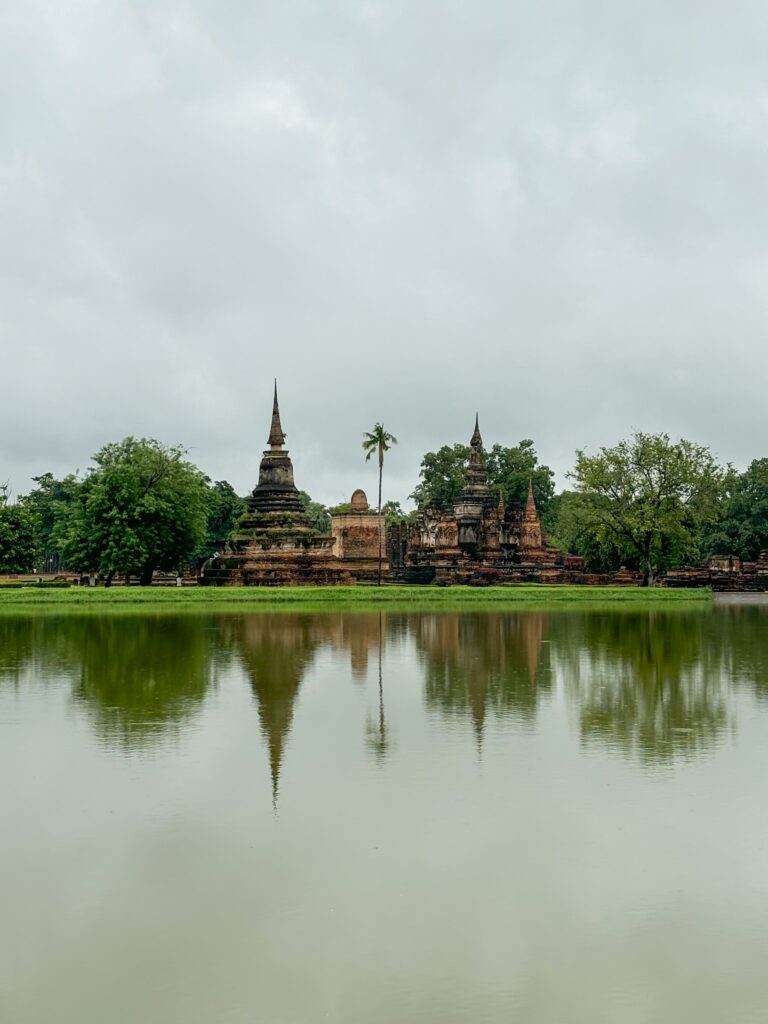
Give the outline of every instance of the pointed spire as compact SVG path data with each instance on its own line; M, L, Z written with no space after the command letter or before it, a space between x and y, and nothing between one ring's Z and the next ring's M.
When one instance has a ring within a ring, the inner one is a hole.
M529 476L529 485L526 506L526 512L536 514L537 512L532 486L532 480Z
M277 392L277 383L275 378L274 391L273 408L270 433L268 440L269 448L276 449L282 448L285 442L286 436L283 431L281 426Z
M470 443L469 457L464 474L464 488L462 494L464 498L470 497L474 500L485 500L489 493L485 463L483 444L479 429L479 419L476 413L475 427Z
M482 440L479 429L479 416L476 412L476 420L473 434L470 443L471 447L482 447Z

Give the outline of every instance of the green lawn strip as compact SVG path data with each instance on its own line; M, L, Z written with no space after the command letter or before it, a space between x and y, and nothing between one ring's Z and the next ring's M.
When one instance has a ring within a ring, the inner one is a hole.
M96 611L142 609L149 611L272 611L277 610L338 611L390 609L394 611L421 610L494 609L601 606L610 607L664 607L711 603L712 593L706 589L672 590L651 588L589 587L554 585L512 585L488 587L437 587L390 585L386 586L247 588L93 588L77 587L65 590L30 587L0 591L0 610L91 610Z

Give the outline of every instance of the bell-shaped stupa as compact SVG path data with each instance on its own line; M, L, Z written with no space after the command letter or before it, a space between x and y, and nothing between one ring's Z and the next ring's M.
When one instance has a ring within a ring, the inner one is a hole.
M295 484L293 466L288 452L284 447L286 436L282 427L275 381L272 415L268 440L260 465L258 482L247 500L247 508L236 525L226 551L216 557L204 568L200 582L209 585L276 585L332 583L347 582L347 574L333 554L334 537L313 527L306 513L301 495Z

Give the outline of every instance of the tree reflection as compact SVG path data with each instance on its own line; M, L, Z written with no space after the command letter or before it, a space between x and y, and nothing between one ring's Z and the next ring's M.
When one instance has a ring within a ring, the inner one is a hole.
M450 716L467 716L471 718L477 739L480 744L488 711L500 719L511 718L530 723L534 718L540 698L551 686L546 645L542 641L548 619L545 613L525 612L521 613L447 613L413 616L411 620L415 641L425 667L425 693L428 706Z
M56 643L57 629L46 629L46 625L51 626L51 620L47 620L43 617L31 618L20 616L0 615L0 684L18 687L27 673L33 672L37 679L46 676L45 665L51 661L51 645Z
M20 689L28 683L66 682L77 705L86 712L98 736L118 750L142 749L179 730L199 711L222 666L236 656L248 676L267 750L273 797L276 803L283 759L301 684L322 649L349 656L348 678L377 686L377 710L365 720L365 749L381 764L391 748L391 729L385 709L387 650L413 639L423 671L425 702L431 711L470 722L480 744L490 715L500 722L532 723L555 678L574 707L580 735L585 744L599 744L646 761L668 762L713 748L733 721L733 694L740 688L768 701L768 604L695 610L582 612L374 614L124 615L0 615L0 685Z
M98 735L111 745L128 750L142 748L182 725L199 709L212 682L216 654L215 635L197 616L174 617L133 615L117 615L16 618L0 616L1 676L17 681L31 668L37 681L70 680L74 701L87 712Z
M713 746L729 723L728 699L730 680L724 669L721 644L713 643L712 627L717 617L701 612L651 612L571 615L562 619L553 641L558 667L570 696L578 708L581 736L586 743L599 742L645 760L669 761L679 756L690 756Z
M758 604L742 604L734 603L718 608L710 627L711 641L720 652L725 671L734 684L753 692L760 702L768 701L768 603Z
M127 749L142 748L173 731L178 731L200 708L214 678L212 658L217 634L193 617L106 617L61 622L66 644L70 644L72 661L77 664L79 676L73 688L73 699L87 709L100 736Z

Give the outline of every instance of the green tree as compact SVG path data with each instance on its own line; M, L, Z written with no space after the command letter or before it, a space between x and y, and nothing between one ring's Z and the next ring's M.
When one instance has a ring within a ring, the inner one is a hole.
M705 549L711 554L738 554L743 560L754 561L762 550L768 548L768 457L753 461L745 472L741 474L731 470L726 478L726 492L719 518L707 533Z
M387 525L412 523L415 519L416 515L415 511L406 512L398 501L392 500L383 503L382 509Z
M530 480L538 508L544 517L554 494L553 473L549 467L539 462L532 439L525 439L510 448L495 443L485 457L489 485L492 491L501 493L506 505L512 502L524 504ZM419 483L410 497L415 500L419 508L449 509L457 502L464 487L464 475L469 456L469 446L460 444L442 446L437 452L427 452L422 460Z
M57 525L67 508L75 498L81 483L75 474L70 474L58 481L51 472L32 478L37 486L26 495L20 498L20 503L34 514L36 522L36 544L41 566L45 571L56 572L65 567L60 532Z
M420 469L420 481L409 497L415 501L419 509L433 508L440 509L450 509L458 499L464 486L464 473L469 457L469 446L461 444L443 446L435 452L428 452L423 456Z
M313 528L325 534L330 533L332 511L322 504L311 499L310 495L304 491L299 491L301 502L310 524Z
M80 570L96 571L105 576L108 585L116 573L138 574L142 585L149 585L155 570L174 570L184 565L203 544L206 534L210 498L205 476L185 458L186 451L179 447L167 447L155 440L129 437L121 442L107 445L92 457L97 466L85 477L75 499L68 508L62 523L65 559Z
M623 543L618 543L616 537L594 529L591 516L591 496L574 491L564 491L554 497L547 511L546 523L549 542L555 547L573 554L581 556L585 559L585 567L588 572L607 573L616 571L623 565L634 565L638 562L635 554Z
M524 438L515 446L510 447L494 444L487 455L487 468L489 483L492 489L501 493L506 504L513 503L522 504L526 501L529 483L531 483L538 510L541 516L545 516L554 495L554 474L548 466L539 463L533 440Z
M8 485L0 485L0 573L22 573L30 571L34 566L37 551L36 536L37 521L33 512L20 503L12 504L9 499Z
M385 452L389 450L393 445L398 443L397 438L387 432L382 423L377 422L371 432L366 432L363 439L362 446L366 454L366 462L376 453L378 460L379 471L378 492L378 513L381 517L382 507L382 482L384 459ZM378 582L381 586L382 568L383 538L383 527L380 522L379 531L378 574Z
M238 495L230 483L226 481L216 481L209 484L209 499L205 539L196 556L198 561L203 561L222 551L237 521L246 508L246 501Z
M577 451L575 469L570 475L585 500L581 513L585 527L599 547L613 546L619 551L627 553L627 564L635 563L643 572L648 585L652 585L660 570L700 558L703 529L717 517L725 475L707 448L685 440L673 444L667 434L637 433L612 448L601 448L597 455L589 456L583 451Z

